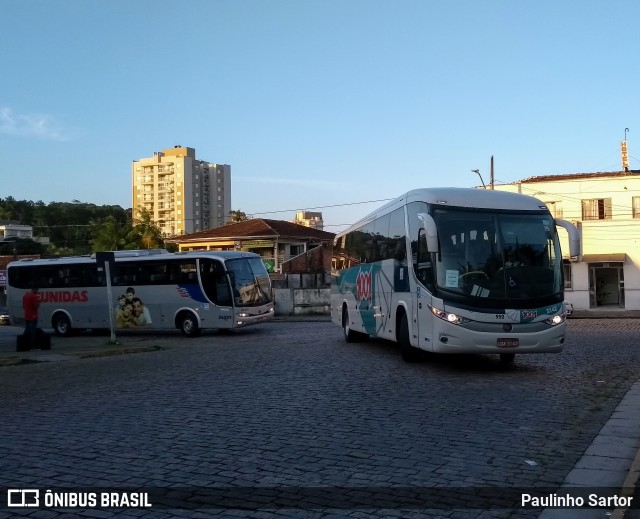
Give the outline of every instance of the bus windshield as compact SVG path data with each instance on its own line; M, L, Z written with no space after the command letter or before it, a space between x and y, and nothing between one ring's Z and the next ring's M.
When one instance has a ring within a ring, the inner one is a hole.
M234 296L236 306L255 306L262 305L272 300L269 276L265 266L261 259L257 258L245 259L247 258L241 258L226 261L226 265L230 275Z
M441 248L435 255L435 283L438 289L467 297L475 301L484 300L489 304L498 300L515 302L548 297L562 293L563 288L562 273L562 261L558 239L553 220L548 213L529 214L460 210L436 208L433 215L437 225Z

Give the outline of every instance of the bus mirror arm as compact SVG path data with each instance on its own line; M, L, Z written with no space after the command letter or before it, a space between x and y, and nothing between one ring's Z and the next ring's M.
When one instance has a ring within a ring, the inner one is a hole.
M425 231L428 252L434 253L439 252L437 227L435 221L432 216L426 213L419 213L417 216L422 223Z
M577 227L570 222L565 220L559 219L555 219L555 224L563 228L567 231L569 239L569 254L571 258L579 258L582 252L581 249L581 244L580 233Z

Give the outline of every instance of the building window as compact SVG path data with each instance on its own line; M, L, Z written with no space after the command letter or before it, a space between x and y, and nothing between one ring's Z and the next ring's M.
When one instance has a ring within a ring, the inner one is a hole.
M640 218L640 196L634 196L632 199L632 212L633 218Z
M596 220L611 219L611 198L605 199L598 199L582 200L582 220Z

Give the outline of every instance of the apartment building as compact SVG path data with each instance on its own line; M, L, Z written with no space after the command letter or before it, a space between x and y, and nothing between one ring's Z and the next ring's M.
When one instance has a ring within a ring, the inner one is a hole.
M295 218L293 222L294 223L318 230L323 230L324 223L323 220L322 213L320 212L301 211L296 213Z
M604 309L640 310L640 169L630 171L537 176L504 185L495 185L494 189L516 192L536 197L547 206L554 217L570 221L579 228L582 240L582 255L577 258L569 258L566 232L560 229L561 246L564 256L565 298L573 304L575 309L584 310Z
M164 236L169 237L197 232L221 226L227 221L231 205L231 193L230 166L197 160L195 149L187 147L177 146L154 153L153 157L142 158L132 163L132 212L136 216L140 207L150 211L154 222L159 226Z

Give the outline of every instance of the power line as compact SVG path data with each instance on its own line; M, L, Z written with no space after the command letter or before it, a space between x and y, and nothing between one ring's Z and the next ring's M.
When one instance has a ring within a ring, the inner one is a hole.
M257 215L272 214L284 212L301 211L306 211L310 210L336 207L340 207L356 205L379 202L384 202L389 201L394 199L392 198L385 199L372 200L368 201L337 204L329 205L306 208L302 208L281 210L261 212L253 212L250 214Z
M524 194L529 194L529 196L534 196L538 194L550 196L563 200L577 202L581 202L588 200L608 198L607 196L601 196L585 191L579 193L584 196L572 196L567 194L555 192L543 193L537 190L537 188L530 187L521 182L521 189L531 192L533 194L521 192ZM626 211L630 207L626 205L618 203L611 203L611 208L614 208ZM505 186L518 184L518 182L507 182L498 180L494 184ZM567 179L568 180L560 180L550 181L553 183L571 183L571 180ZM624 193L629 191L619 190L614 193ZM607 193L612 193L613 191L608 190ZM541 196L540 198L545 198L545 196Z

